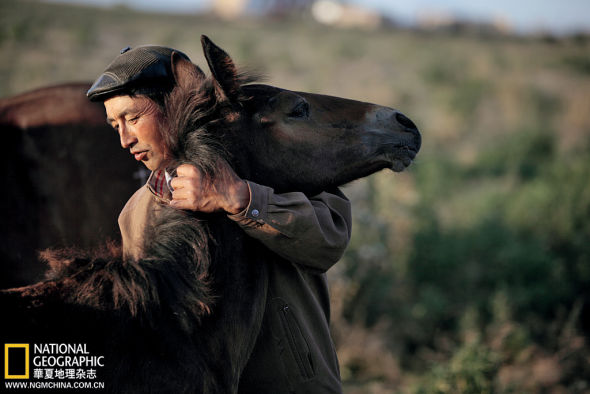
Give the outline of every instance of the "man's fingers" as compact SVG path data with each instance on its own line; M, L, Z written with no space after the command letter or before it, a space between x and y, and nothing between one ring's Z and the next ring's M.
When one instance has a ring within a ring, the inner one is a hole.
M197 188L201 185L202 181L202 173L197 168L192 165L188 164L183 164L176 169L176 176L170 181L170 185L173 189L192 188L190 187Z
M194 209L191 203L187 200L179 200L175 199L171 201L170 201L169 205L172 207L177 209L194 210Z
M186 187L186 178L184 177L181 178L177 177L173 177L170 182L170 185L174 190L178 190Z
M179 166L178 166L176 170L177 175L180 177L188 177L193 178L197 177L200 178L201 174L199 170L194 166L190 164L183 164Z
M183 209L187 209L195 211L198 207L198 200L195 195L195 194L185 189L181 189L179 190L174 190L172 193L172 200L170 201L170 205L176 208Z
M173 189L190 188L191 186L195 186L200 185L201 181L200 182L200 178L196 178L185 176L177 176L173 178L172 178L170 182L170 186L171 185Z
M186 190L187 189L176 189L172 192L172 196L173 200L184 200L189 199L189 198L194 196L194 194Z

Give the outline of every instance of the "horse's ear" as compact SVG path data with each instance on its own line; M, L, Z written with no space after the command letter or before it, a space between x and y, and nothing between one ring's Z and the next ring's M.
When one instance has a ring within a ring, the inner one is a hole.
M229 55L223 50L217 46L206 36L202 34L201 41L205 57L209 67L215 80L221 89L222 93L230 100L239 96L240 84L237 70L233 61Z
M174 50L171 55L171 66L173 75L175 79L177 85L183 87L188 86L196 80L201 80L205 78L205 75L201 69L196 65L191 62L179 53Z

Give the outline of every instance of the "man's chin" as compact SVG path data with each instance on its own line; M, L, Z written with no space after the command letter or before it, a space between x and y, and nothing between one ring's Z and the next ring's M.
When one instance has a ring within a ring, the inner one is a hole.
M154 166L154 164L148 160L144 160L146 161L142 161L142 162L148 170L153 171L159 168L159 166Z
M164 169L168 168L170 164L174 161L170 159L165 156L164 157L160 156L155 157L151 155L145 155L147 156L140 161L151 171L155 171L160 169Z
M174 161L170 159L165 159L157 161L157 163L154 163L154 161L149 161L149 166L147 161L143 163L152 171L161 170L168 170L174 163Z

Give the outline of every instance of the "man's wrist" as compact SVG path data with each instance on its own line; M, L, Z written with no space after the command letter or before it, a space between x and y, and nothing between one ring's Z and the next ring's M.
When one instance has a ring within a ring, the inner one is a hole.
M250 191L247 182L241 179L237 184L232 195L232 199L226 211L230 214L237 214L245 210L249 204L250 200Z

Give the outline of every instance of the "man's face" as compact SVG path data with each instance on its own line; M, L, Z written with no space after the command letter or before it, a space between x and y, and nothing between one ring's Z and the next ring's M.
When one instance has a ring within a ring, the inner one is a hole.
M170 155L159 130L163 115L158 105L145 96L132 96L116 96L108 99L103 103L106 109L107 121L119 134L122 148L129 149L135 159L144 163L148 169L155 170L163 166Z

